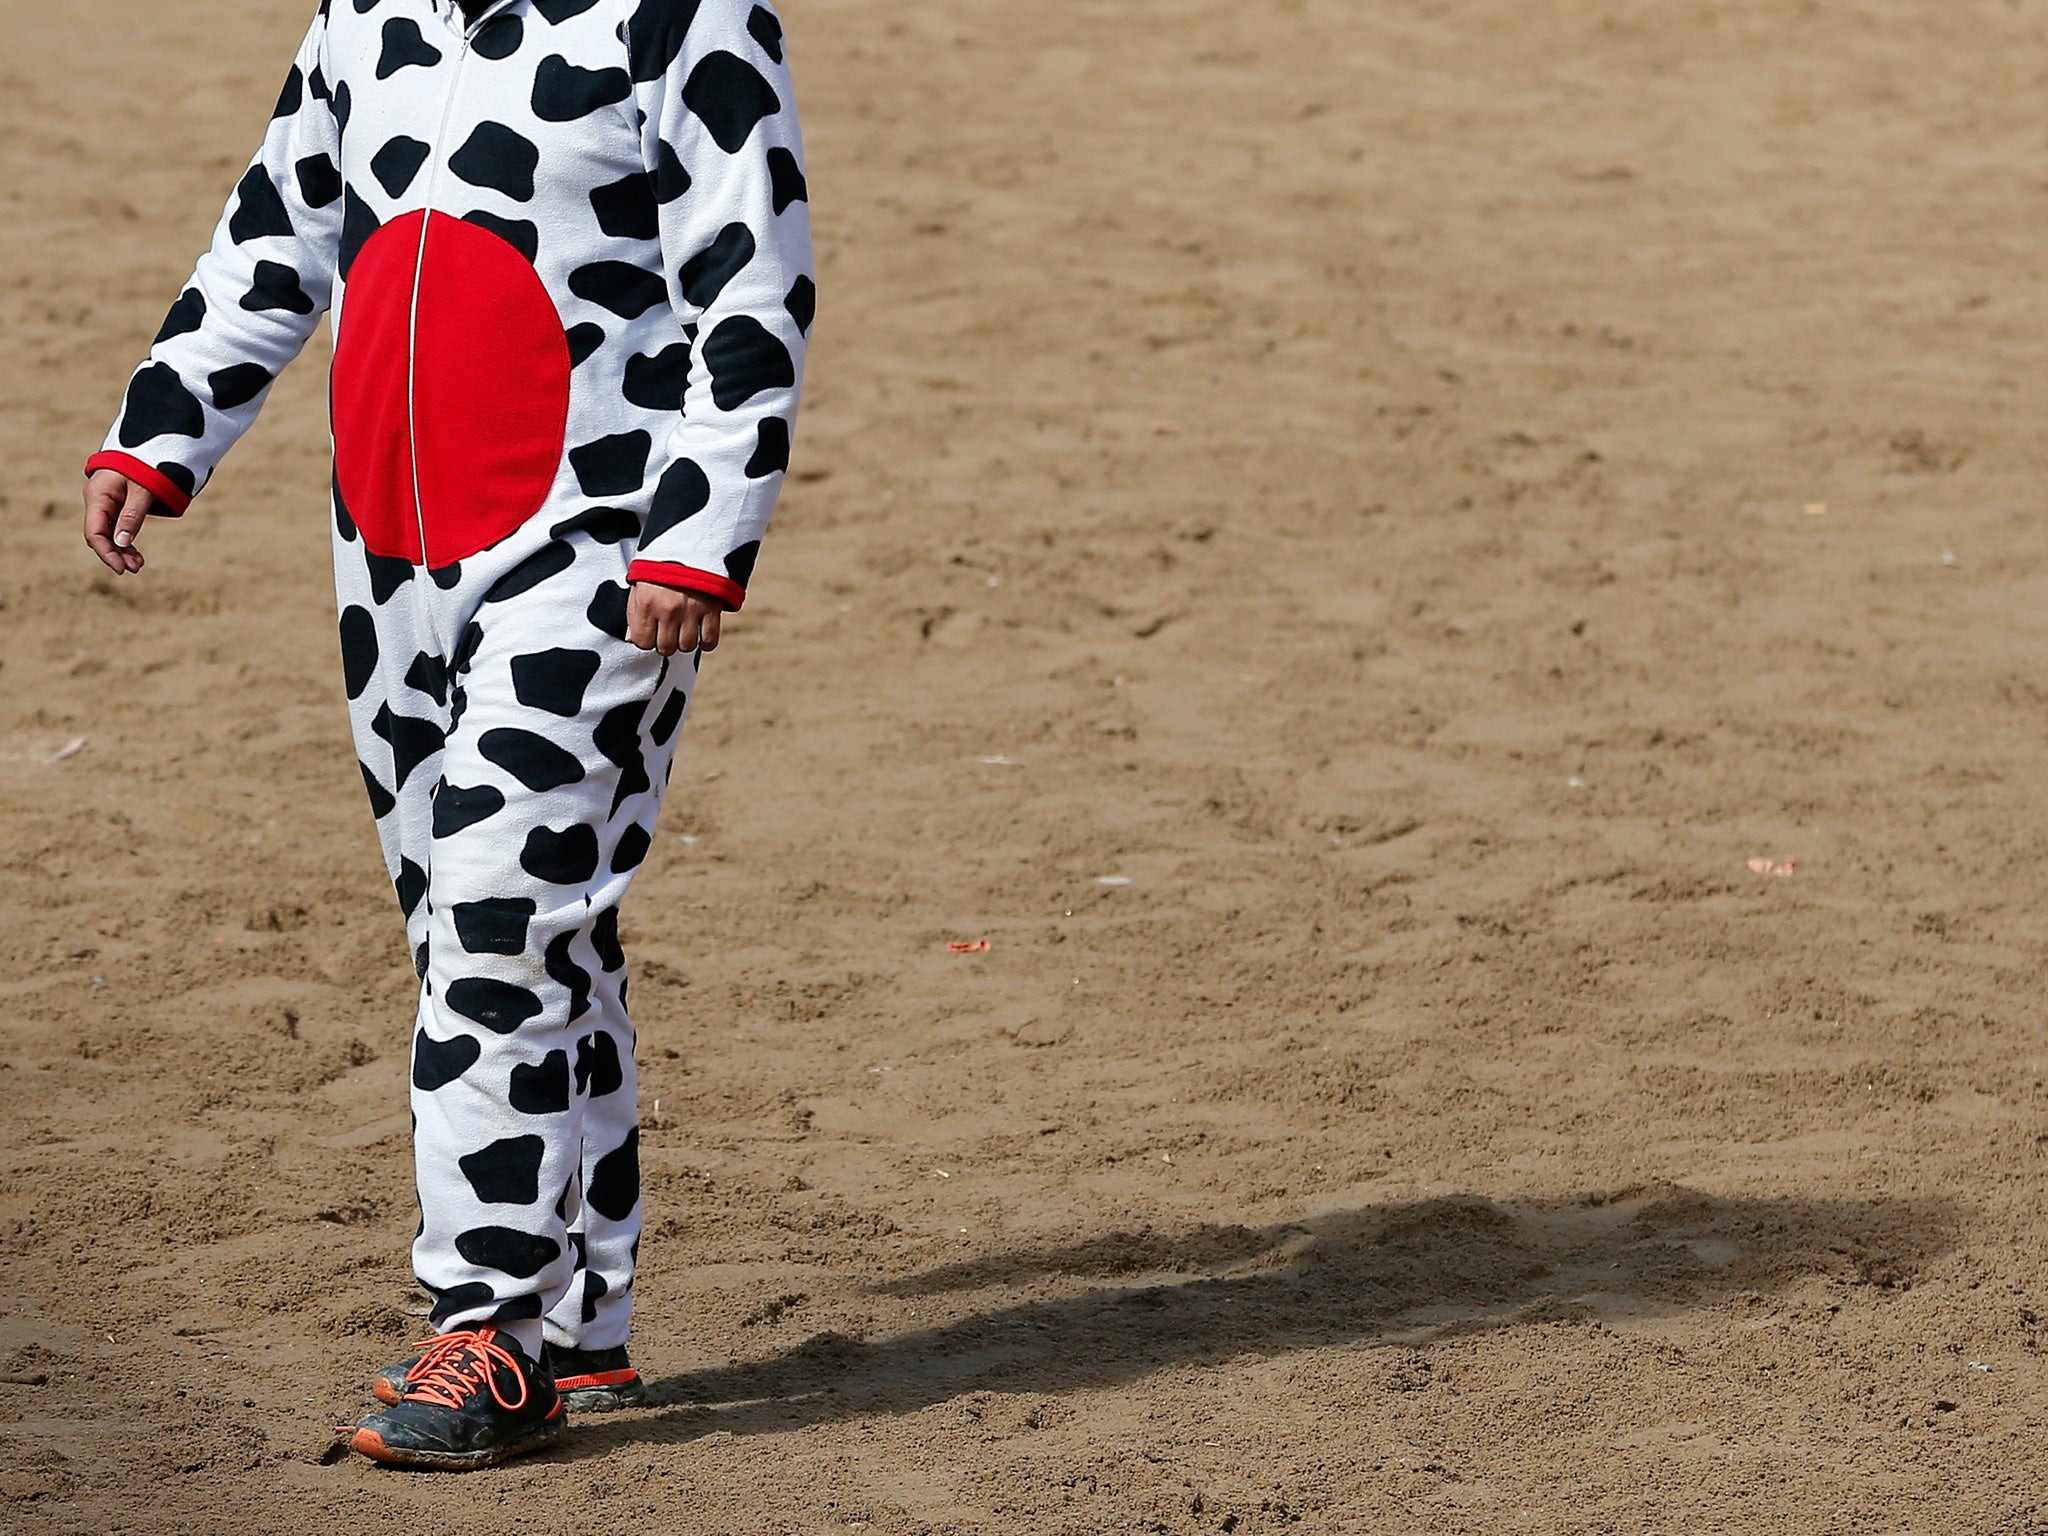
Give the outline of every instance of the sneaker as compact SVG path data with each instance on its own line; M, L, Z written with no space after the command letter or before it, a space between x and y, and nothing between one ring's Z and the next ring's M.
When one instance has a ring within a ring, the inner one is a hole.
M644 1381L629 1363L625 1346L602 1350L582 1350L548 1344L544 1346L544 1363L567 1407L576 1412L601 1412L644 1404L648 1396Z
M348 1445L370 1459L396 1466L461 1470L483 1467L539 1449L567 1430L567 1412L548 1375L524 1356L515 1341L492 1326L450 1333L434 1341L403 1373L397 1403L368 1415L350 1433Z
M637 1370L630 1366L625 1346L604 1350L581 1350L545 1343L542 1364L552 1378L566 1408L576 1412L602 1412L644 1404L647 1400L647 1389ZM417 1369L425 1355L415 1355L383 1368L372 1381L372 1394L380 1401L391 1405L401 1402L410 1374Z

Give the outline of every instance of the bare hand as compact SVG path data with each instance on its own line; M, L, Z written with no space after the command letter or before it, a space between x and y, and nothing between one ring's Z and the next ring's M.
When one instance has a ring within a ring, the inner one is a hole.
M631 584L627 613L627 638L639 648L656 650L665 657L675 655L678 651L715 650L718 645L723 607L714 599L644 581Z
M136 573L146 562L135 542L147 516L157 507L157 499L149 490L114 470L101 468L87 478L84 494L84 539L109 570L121 575Z

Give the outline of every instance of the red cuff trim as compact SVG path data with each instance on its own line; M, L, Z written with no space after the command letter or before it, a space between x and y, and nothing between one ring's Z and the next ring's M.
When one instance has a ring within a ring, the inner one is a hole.
M103 451L89 458L84 471L88 475L102 469L110 469L120 473L149 491L168 511L162 515L181 516L189 507L192 497L173 482L156 467L125 453L114 451Z
M628 582L648 582L719 599L733 612L741 609L747 590L729 577L678 564L637 559L628 568Z

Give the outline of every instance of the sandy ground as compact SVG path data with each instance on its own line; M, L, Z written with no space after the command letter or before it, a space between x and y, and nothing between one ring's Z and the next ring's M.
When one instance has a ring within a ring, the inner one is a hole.
M10 1532L1397 1533L2048 1531L2048 1046L2038 985L2048 947L2042 418L2048 367L2048 21L2006 0L1555 0L957 0L790 0L821 239L822 321L794 475L749 608L706 676L658 849L626 915L642 1026L649 1215L637 1348L659 1406L582 1425L561 1452L467 1479L411 1478L315 1457L419 1321L403 1252L414 1221L403 1091L411 979L345 733L325 551L322 362L309 356L191 518L151 532L144 578L97 575L73 530L78 471L256 137L307 1L0 0L0 1383L0 1528Z

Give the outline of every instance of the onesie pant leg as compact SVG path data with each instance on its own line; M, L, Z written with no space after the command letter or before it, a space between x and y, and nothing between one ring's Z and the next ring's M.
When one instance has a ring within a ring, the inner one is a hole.
M536 1351L542 1335L584 1349L625 1343L640 1225L636 1081L617 908L648 849L694 678L695 657L644 653L593 622L588 586L556 577L511 597L481 603L442 662L409 651L422 621L396 601L377 612L381 676L444 672L445 710L402 715L366 686L353 705L367 779L379 785L381 765L401 784L374 802L423 982L411 1064L415 1159L422 1220L413 1259L439 1331L496 1322ZM431 705L431 692L409 686L400 701L408 711ZM380 757L374 745L412 739L410 773L396 747Z

